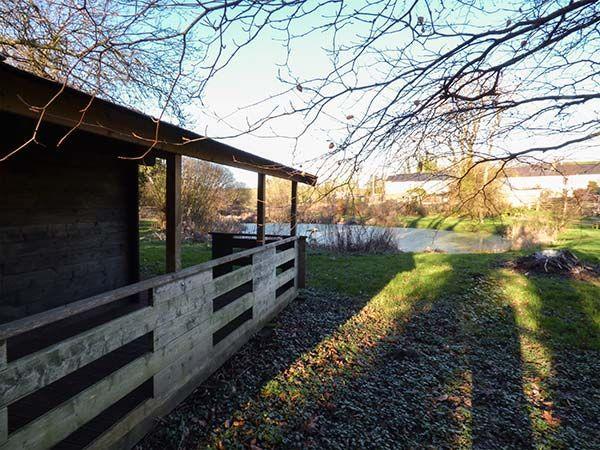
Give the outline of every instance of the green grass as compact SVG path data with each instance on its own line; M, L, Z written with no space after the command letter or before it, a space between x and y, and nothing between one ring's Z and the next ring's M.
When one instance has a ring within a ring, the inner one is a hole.
M577 256L589 262L596 264L600 263L600 229L584 228L570 228L559 235L558 240L555 247L571 249Z
M155 229L152 222L148 221L141 221L140 226L140 267L141 277L145 279L165 273L165 242L159 240L154 237ZM205 262L211 259L211 249L207 244L199 243L184 243L182 246L182 264L183 268L191 266Z
M496 218L486 218L481 222L477 220L462 217L435 215L420 217L413 217L409 216L399 217L399 225L403 227L454 231L459 232L477 232L493 234L503 234L509 223L509 219L500 217Z
M560 417L572 413L571 403L586 405L586 398L600 395L585 379L600 351L600 281L540 275L527 275L502 266L504 260L515 257L518 253L453 255L436 253L384 255L342 255L308 252L308 285L321 293L336 292L358 299L365 306L284 371L265 383L259 397L253 400L239 413L256 426L259 440L276 447L281 439L279 427L269 423L269 416L259 414L268 409L284 416L316 402L335 388L363 376L387 350L376 350L391 339L398 339L410 323L428 315L441 323L451 316L454 334L483 355L492 367L506 365L508 353L521 381L510 388L523 395L532 437L536 448L563 448L573 444L571 439L594 425L577 423L581 414L595 416L599 411L576 410L573 420L560 421ZM589 262L598 262L600 255L600 230L572 229L562 234L556 246L569 248ZM457 350L456 359L461 361L449 378L440 379L445 393L452 398L469 397L473 375L469 355ZM164 265L164 245L145 238L141 243L142 265L146 274L157 274ZM463 425L463 432L451 446L470 448L473 430L469 417L477 412L462 400L464 405L453 412ZM210 258L208 246L200 244L184 244L183 266L199 263ZM428 352L454 346L447 333L423 328L428 340L436 340L434 347L424 347ZM239 443L235 430L230 429L214 437L216 442L226 438ZM573 391L556 395L561 386L577 386ZM565 395L570 396L569 404L559 403Z

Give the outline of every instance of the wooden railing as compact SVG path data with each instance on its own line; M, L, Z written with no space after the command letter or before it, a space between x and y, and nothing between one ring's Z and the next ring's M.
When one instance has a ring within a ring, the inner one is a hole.
M303 240L294 236L229 255L171 274L160 276L0 326L0 448L48 448L60 443L64 447L108 448L114 446L132 446L151 427L153 418L166 413L223 363L257 331L296 296L300 281L298 268L303 266ZM110 304L128 302L145 295L149 300L123 314L27 354L14 350L22 337L32 333L40 333L66 321L72 322ZM224 264L230 269L227 273L216 275Z

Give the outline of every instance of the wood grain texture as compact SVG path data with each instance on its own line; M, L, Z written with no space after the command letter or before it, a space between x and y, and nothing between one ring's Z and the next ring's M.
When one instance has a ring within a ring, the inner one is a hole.
M33 145L3 163L0 178L0 295L0 322L8 322L136 282L138 278L137 254L135 246L137 242L137 224L133 220L133 213L137 214L137 163L118 159L116 153L123 147L108 139L100 138L90 141L74 135L57 150L56 141L61 135L58 129L47 127L40 134L39 139L45 146ZM8 133L3 140L3 147L19 146L22 136L31 131L28 120L21 122L10 116L4 125L15 133Z
M166 191L166 272L178 272L181 268L181 255L182 223L181 189L182 175L182 159L181 155L175 154L167 156Z
M145 280L72 303L63 307L58 307L51 310L0 325L0 340L9 338L25 332L81 313L110 303L115 302L144 291L176 281L184 280L194 275L235 260L252 255L263 250L267 250L286 243L293 242L297 237L291 237L279 241L267 244L260 248L253 248L239 252L184 269L176 273L167 274Z
M1 444L5 443L8 437L8 422L7 409L7 407L0 408L0 444Z
M297 261L296 247L277 252L277 247L296 244L298 238L293 237L222 258L221 265L244 253L253 263L214 279L211 268L220 263L213 262L156 278L150 282L140 282L132 289L153 289L153 305L113 320L44 349L11 362L0 373L1 406L7 405L67 374L74 374L88 363L137 338L152 333L149 350L126 364L10 434L1 448L50 448L82 427L92 429L97 416L120 400L148 385L155 396L131 405L129 410L113 423L105 425L102 432L91 439L91 448L128 448L152 426L152 418L165 413L222 364L255 333L282 310L298 293L294 285L277 297L276 290L296 278L296 264L277 275L277 266L290 260ZM235 296L214 311L212 299L234 291ZM121 289L107 297L91 299L98 302L112 301L131 290ZM235 291L238 287L250 283L252 292Z
M9 404L34 391L44 387L70 373L151 331L155 328L157 318L153 308L145 308L119 318L20 359L10 363L0 374L0 407Z

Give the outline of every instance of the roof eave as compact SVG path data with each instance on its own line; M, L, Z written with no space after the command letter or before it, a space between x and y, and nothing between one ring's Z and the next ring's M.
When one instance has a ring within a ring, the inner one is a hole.
M11 113L39 120L41 113L43 121L67 127L80 129L89 132L153 149L179 154L306 184L315 185L317 180L316 176L255 155L162 121L158 122L152 117L111 102L93 97L83 92L34 75L0 62L0 111ZM50 105L43 111L45 105Z

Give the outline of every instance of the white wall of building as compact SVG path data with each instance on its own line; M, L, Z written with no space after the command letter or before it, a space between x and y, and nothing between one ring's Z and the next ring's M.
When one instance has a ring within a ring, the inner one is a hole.
M562 196L565 188L570 196L574 190L587 188L590 182L597 182L600 186L600 174L580 174L564 177L559 175L553 176L530 176L508 177L503 181L504 185L503 191L507 201L514 207L529 207L536 204L543 192L549 192L553 196ZM449 193L450 180L430 180L426 181L385 181L385 199L405 199L410 196L410 191L417 189L423 189L428 195L443 195Z
M570 175L566 177L560 176L535 176L513 177L507 177L504 182L504 193L508 202L513 206L518 207L532 206L537 202L544 191L549 192L554 196L561 196L566 188L568 196L571 196L574 190L587 188L590 182L597 182L600 186L600 174L581 174L579 175Z
M442 195L449 192L449 180L430 180L426 181L403 181L399 182L389 181L385 181L385 199L399 199L408 196L410 191L417 189L423 189L427 194L434 195Z

